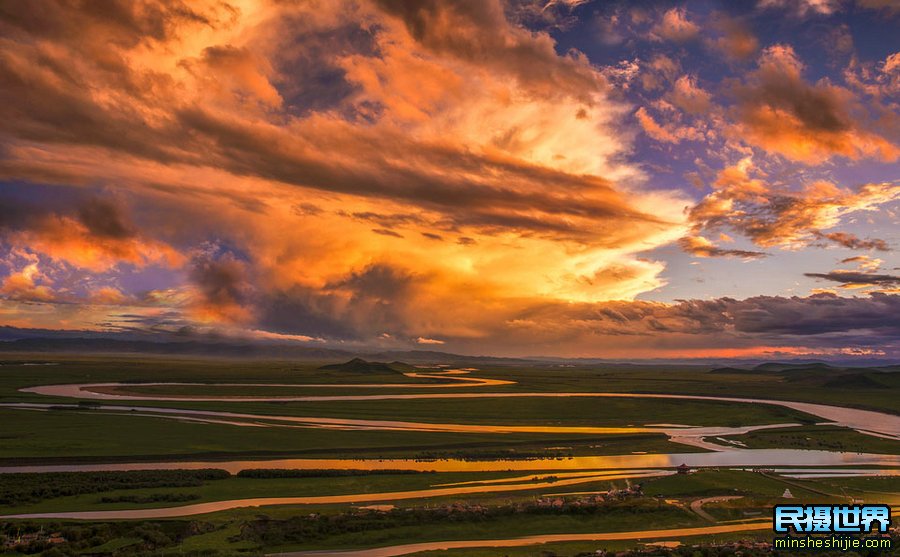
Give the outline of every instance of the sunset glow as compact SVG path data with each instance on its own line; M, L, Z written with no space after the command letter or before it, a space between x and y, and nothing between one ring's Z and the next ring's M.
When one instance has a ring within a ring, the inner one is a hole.
M0 10L0 325L21 329L72 330L165 339L225 337L326 347L438 350L465 354L631 358L900 356L900 260L897 256L900 200L900 9L889 2L818 0L740 2L438 1L370 0L286 2L272 0L120 1L101 11L88 2L39 0L6 3Z

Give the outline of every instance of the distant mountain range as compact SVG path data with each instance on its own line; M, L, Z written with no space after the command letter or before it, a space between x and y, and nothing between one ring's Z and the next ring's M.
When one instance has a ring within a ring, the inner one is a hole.
M324 365L317 369L324 371L335 371L353 373L370 373L385 374L396 373L398 374L415 370L415 367L400 361L395 361L387 363L372 361L367 361L361 358L354 358L351 360L343 363Z
M784 382L796 386L815 386L834 389L877 389L900 388L900 365L854 366L841 366L819 361L794 363L778 362L769 362L750 367L724 367L713 369L710 373L721 374L746 374L779 376Z
M762 360L702 359L638 359L629 361L624 359L574 358L532 356L524 357L500 357L477 355L466 355L430 350L380 350L372 348L356 350L287 342L240 339L214 335L149 333L143 332L111 332L35 329L0 326L0 353L56 353L177 355L202 357L287 359L313 361L344 361L357 357L380 362L403 361L419 364L480 365L538 365L550 367L593 366L602 365L622 370L644 366L728 366L714 369L715 373L740 373L829 372L839 369L867 368L873 366L899 371L898 362L872 358L848 358L825 361L810 359L770 362Z
M538 360L481 356L470 356L434 351L354 351L281 342L246 341L224 338L178 338L173 336L166 339L156 339L151 335L123 333L100 333L89 331L53 331L38 329L19 329L0 325L0 353L53 353L178 355L228 358L287 359L314 361L326 361L345 360L359 356L378 361L409 361L417 363L482 364L512 365L526 363L535 364Z

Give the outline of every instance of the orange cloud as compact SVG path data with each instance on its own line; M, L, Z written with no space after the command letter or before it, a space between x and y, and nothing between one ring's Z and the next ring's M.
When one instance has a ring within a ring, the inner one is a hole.
M180 265L183 261L181 254L170 246L158 241L141 237L132 231L120 228L121 224L114 220L103 220L107 215L83 213L77 217L63 216L57 214L33 215L26 228L10 228L2 235L9 244L43 254L57 261L64 261L74 266L97 272L107 271L122 262L142 267L150 264L158 264L173 267Z
M711 100L711 96L708 92L697 86L695 77L684 75L677 79L671 92L668 97L674 105L689 114L696 115L703 114L709 111L712 105Z
M819 183L800 193L783 192L749 164L703 177L715 190L686 216L691 200L685 194L644 189L644 169L629 160L636 130L625 125L632 110L609 87L607 75L576 50L561 54L552 34L511 22L504 2L384 1L305 3L264 2L167 4L120 2L109 14L49 1L15 6L18 16L0 22L0 114L7 137L0 172L7 181L66 185L73 198L111 197L114 204L56 201L23 217L0 212L3 242L73 268L74 281L133 267L148 273L162 266L168 282L142 295L125 294L115 281L86 282L80 303L52 298L36 275L6 277L0 314L21 323L87 326L98 323L176 332L198 326L274 340L368 342L441 345L447 349L498 345L499 349L576 353L594 346L629 352L652 336L655 350L687 350L724 339L759 346L758 340L729 337L725 330L749 336L788 329L796 333L832 326L822 299L688 302L668 305L635 300L664 284L664 265L646 254L677 241L696 256L756 256L756 252L724 249L707 240L707 229L731 227L763 246L810 242L851 211L873 209L895 194L888 184L846 190ZM634 116L650 136L668 143L705 138L716 126L697 117L718 110L708 92L672 58L661 56L621 67L623 80L640 79L645 89L663 92L664 98L638 109ZM802 82L801 69L783 60L763 63L744 85L749 92L738 101L752 115L762 108L785 114L788 131L817 123L803 103L783 99L774 77L788 76L786 96L800 91L835 114L841 139L875 137L845 118L842 89ZM667 10L653 32L662 40L689 41L699 37L699 28L682 9ZM880 330L875 316L895 309L885 297L846 302L867 329ZM814 144L802 157L825 150L828 133L810 133ZM790 321L807 312L817 321L805 329ZM864 141L855 143L853 157L869 153ZM27 306L16 296L44 301Z
M865 184L853 190L841 188L827 182L814 182L799 191L773 187L760 177L753 175L757 172L750 158L744 158L736 165L721 170L714 184L716 189L690 210L690 217L696 231L729 228L746 236L758 246L794 249L807 245L818 239L827 239L852 249L871 249L888 248L881 240L861 240L849 234L838 232L820 232L837 226L845 215L858 211L875 211L880 206L900 198L900 186L893 184Z
M111 305L115 306L124 305L131 299L117 288L109 286L105 286L90 292L88 299L92 304Z
M44 302L56 300L56 294L51 287L46 284L37 284L38 280L48 280L40 272L37 263L31 263L18 272L11 273L0 284L0 292L5 298L14 300Z
M651 36L659 40L663 39L681 43L690 41L696 39L700 32L700 27L696 24L688 19L686 10L683 8L673 8L668 10L664 13L662 19L651 30Z
M679 143L685 140L701 140L704 136L695 128L669 124L664 126L655 120L643 106L636 111L635 115L639 123L647 135L656 140L667 143Z
M741 22L718 12L713 22L714 28L720 32L721 36L714 39L709 39L707 44L723 53L728 57L735 60L749 60L759 49L759 39Z
M549 33L529 31L507 20L501 2L467 3L431 2L416 4L388 2L336 3L319 10L302 5L245 3L240 10L198 4L196 17L167 19L167 28L145 39L111 44L118 64L107 68L94 48L75 52L69 45L82 31L72 27L44 39L56 47L46 54L25 38L40 31L20 26L0 65L8 79L10 131L17 139L2 170L9 177L78 184L123 184L136 205L156 208L129 235L99 235L73 214L46 216L37 227L10 233L17 243L89 270L110 270L120 263L179 267L189 280L172 303L202 320L247 323L260 318L255 305L286 292L305 292L318 315L333 311L357 326L351 305L364 303L344 282L379 264L416 278L411 300L394 326L414 338L431 334L422 309L446 306L475 281L483 283L478 295L488 306L508 297L591 300L631 297L660 285L661 263L639 261L635 254L683 236L686 199L681 195L640 191L641 169L625 161L631 135L618 124L628 107L609 97L604 76L577 51L559 55ZM212 286L173 245L194 245L206 235L223 238L247 254L240 262L209 268L232 285ZM84 30L103 25L95 14L70 8ZM335 48L323 49L304 40L308 36L334 36ZM67 78L65 67L74 67L91 88ZM27 110L18 110L25 97L41 99ZM546 265L535 267L522 253L541 258ZM459 329L448 317L440 325ZM330 76L316 83L317 71Z
M758 69L750 73L745 83L734 88L739 101L736 112L738 122L732 133L735 137L743 139L764 150L782 155L790 159L812 164L822 163L835 155L854 159L873 157L888 161L896 160L900 153L900 148L881 135L864 127L852 113L863 110L850 91L823 81L811 86L802 79L803 65L792 48L786 45L776 45L766 49L760 57Z
M687 236L679 240L680 247L686 252L698 257L737 257L747 259L753 259L767 256L762 252L732 249L725 249L717 246L707 239L701 236Z

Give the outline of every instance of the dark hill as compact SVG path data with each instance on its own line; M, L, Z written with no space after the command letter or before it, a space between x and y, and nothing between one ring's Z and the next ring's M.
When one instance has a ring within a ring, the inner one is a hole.
M839 376L824 383L823 386L827 388L864 389L884 389L889 387L869 375L862 373L857 374L845 375Z
M403 372L410 372L415 371L419 368L401 361L393 361L386 365L396 371Z
M804 371L817 371L825 373L836 370L835 368L823 362L787 363L768 362L757 366L753 368L755 371L763 373L778 373Z
M710 373L715 374L756 374L760 372L752 369L747 369L732 367L722 367L720 368L716 368L710 371Z
M317 369L324 371L334 371L356 373L378 374L391 373L401 373L413 368L407 364L400 362L385 363L381 362L372 362L359 358L355 358L347 362L336 364L323 365Z

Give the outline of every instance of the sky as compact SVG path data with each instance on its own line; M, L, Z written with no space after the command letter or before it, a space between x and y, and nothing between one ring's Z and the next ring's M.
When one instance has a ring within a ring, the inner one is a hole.
M892 0L756 0L667 2L596 0L106 0L102 2L37 0L0 4L0 326L147 334L158 338L237 338L351 349L422 349L489 355L637 358L900 357L900 109L900 4Z

